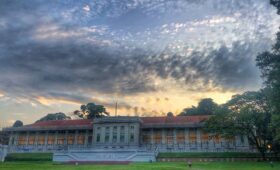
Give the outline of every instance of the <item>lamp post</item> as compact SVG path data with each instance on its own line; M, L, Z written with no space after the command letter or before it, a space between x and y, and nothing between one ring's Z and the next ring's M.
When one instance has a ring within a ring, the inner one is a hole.
M271 153L272 145L270 144L268 144L267 147L269 151L269 153ZM270 166L273 168L274 167L271 157L270 160Z

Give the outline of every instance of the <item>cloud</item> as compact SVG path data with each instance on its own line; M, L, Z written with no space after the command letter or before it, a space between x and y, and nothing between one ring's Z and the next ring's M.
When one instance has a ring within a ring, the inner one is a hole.
M119 105L124 109L132 110L136 113L148 111L161 114L160 111L137 106L137 102L128 101L125 97L161 92L169 92L176 88L177 92L195 92L240 91L258 89L261 85L258 69L255 65L255 56L259 53L270 48L274 41L275 34L278 30L280 20L276 13L276 9L267 1L257 0L242 0L238 1L226 0L217 0L195 1L191 0L165 1L150 0L116 1L110 0L82 2L76 1L54 1L50 2L38 1L2 0L0 4L0 90L2 95L13 97L19 102L27 98L34 106L43 105L48 108L56 102L76 105L92 101L114 108L116 102L111 96L119 96ZM170 96L162 96L143 101L147 103L171 101Z

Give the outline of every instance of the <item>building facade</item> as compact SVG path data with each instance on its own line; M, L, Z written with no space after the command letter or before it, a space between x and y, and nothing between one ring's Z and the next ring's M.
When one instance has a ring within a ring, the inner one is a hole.
M62 151L72 149L80 149L80 150L92 148L107 149L122 149L137 148L156 149L160 152L204 152L245 151L251 151L247 138L244 136L237 136L227 139L205 133L202 129L205 121L210 117L208 116L157 117L124 117L120 116L116 117L109 117L99 118L92 120L63 120L39 122L32 124L14 128L7 128L3 130L9 132L9 139L8 152L45 152Z

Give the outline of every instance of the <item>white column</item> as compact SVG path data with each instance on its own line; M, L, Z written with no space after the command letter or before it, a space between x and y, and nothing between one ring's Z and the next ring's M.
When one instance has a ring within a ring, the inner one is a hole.
M113 139L112 141L113 137L113 126L110 126L109 129L109 143L112 144L113 142L112 143Z
M48 142L48 131L45 132L45 137L44 148L45 152L47 150Z
M68 134L68 130L66 130L64 136L64 145L67 145Z
M55 131L55 133L54 137L55 135L54 140L54 144L52 145L57 145L58 143L57 139L58 137L58 131Z
M129 143L129 125L125 126L125 144L128 145Z
M189 129L187 128L185 128L185 134L184 132L185 138L185 145L189 143Z
M77 145L78 132L78 130L75 130L74 145Z
M105 137L106 127L105 126L101 126L101 133L100 134L101 138L100 143L103 144L105 143Z
M201 150L202 149L201 138L201 133L199 128L196 128L196 132L197 136L196 134L197 138L196 141L197 139L197 145L196 146L198 150Z
M35 132L35 144L36 148L38 144L38 133L40 132Z
M10 132L9 139L9 144L7 145L12 146L14 144L12 143L14 138L14 132Z
M166 130L164 129L162 129L162 144L166 144L167 143L166 140Z
M117 142L115 143L120 143L120 126L117 126Z
M154 144L154 131L152 127L150 134L151 132L151 144Z
M173 132L173 140L174 142L172 143L177 144L177 131L174 127Z
M14 137L14 145L18 145L19 136L19 132L15 132Z
M88 130L86 130L85 136L85 140L84 145L87 145L88 143Z
M44 144L45 146L48 145L48 136L49 132L47 130L45 133L45 140Z
M26 134L25 141L25 145L28 145L29 135L29 131L27 131Z
M36 151L38 148L38 132L36 132L34 133L35 139L33 147Z

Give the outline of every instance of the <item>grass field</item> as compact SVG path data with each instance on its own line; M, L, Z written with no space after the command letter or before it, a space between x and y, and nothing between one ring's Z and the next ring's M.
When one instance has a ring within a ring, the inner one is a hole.
M239 152L173 152L169 153L167 152L165 153L159 153L158 157L161 158L257 158L261 156L259 153L255 153Z
M188 168L185 163L164 163L160 162L154 163L134 163L127 165L77 165L79 166L71 165L66 165L54 164L51 162L6 162L4 163L0 163L0 170L91 170L89 169L96 170L190 170L188 169L195 170L280 170L280 163L274 163L274 167L271 167L269 163L265 162L216 162L206 163L194 162L192 168Z

